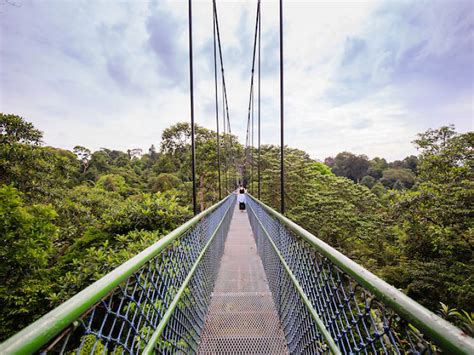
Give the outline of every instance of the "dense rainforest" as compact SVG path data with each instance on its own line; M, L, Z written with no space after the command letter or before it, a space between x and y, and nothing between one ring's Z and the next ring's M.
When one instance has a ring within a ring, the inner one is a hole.
M95 152L78 145L71 151L45 146L42 141L42 132L20 116L0 113L0 303L0 339L5 339L165 235L191 217L192 188L189 123L179 123L164 130L159 148L152 145L147 153L135 148L124 152L102 148ZM438 314L473 334L474 286L473 244L474 240L473 204L474 200L474 132L457 134L453 126L420 132L414 142L420 155L393 162L344 152L318 163L302 150L285 147L287 216L300 225ZM220 138L222 196L231 191L242 175L250 193L257 194L257 151L240 144L235 136L225 135ZM198 204L201 211L219 200L216 132L196 125L196 146ZM261 149L261 200L275 208L279 206L279 146L265 145Z

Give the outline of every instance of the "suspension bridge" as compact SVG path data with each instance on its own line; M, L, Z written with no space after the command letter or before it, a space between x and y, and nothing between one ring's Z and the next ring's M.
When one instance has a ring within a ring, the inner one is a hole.
M195 181L192 40L192 8L189 0L189 24L193 191L194 217L149 247L0 345L0 354L142 354L289 354L316 354L323 353L346 354L435 354L474 354L474 340L457 328L434 314L284 216L285 205L283 192L279 212L260 201L260 172L257 164L257 196L248 195L246 214L236 210L236 194L221 185L219 148L232 150L232 141L219 143L218 58L220 66L222 90L222 112L224 133L231 132L216 1L213 10L217 141L220 202L197 214ZM254 133L254 77L256 58L258 77L258 134L258 156L260 144L260 63L261 4L257 1L246 141L248 147L253 147ZM284 147L283 132L283 36L282 4L280 0L280 51L281 147ZM281 192L284 191L283 149L281 155Z

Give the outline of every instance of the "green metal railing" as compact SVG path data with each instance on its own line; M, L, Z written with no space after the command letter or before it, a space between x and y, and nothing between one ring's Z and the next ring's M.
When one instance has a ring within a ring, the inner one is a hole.
M257 245L286 336L290 353L378 353L391 354L395 353L426 354L445 352L451 354L474 354L474 340L456 327L439 317L302 228L260 201L251 196L249 203L249 216Z
M0 345L0 354L61 353L155 353L196 352L217 270L231 219L235 196L231 195L193 218L142 252L108 274Z

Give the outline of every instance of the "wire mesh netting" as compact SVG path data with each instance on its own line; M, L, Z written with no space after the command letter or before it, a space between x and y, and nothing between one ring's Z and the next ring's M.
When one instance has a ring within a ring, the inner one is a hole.
M335 343L342 353L391 354L397 353L424 354L438 353L439 349L418 330L389 308L347 274L318 252L314 247L286 227L277 219L272 216L255 200L249 198L249 217L263 264L284 330L290 353L307 354L330 352L328 345L297 289L283 265L275 247L286 263ZM270 242L269 237L275 246Z
M182 293L177 305L167 322L155 347L155 352L164 354L173 353L188 353L197 351L199 339L217 272L232 214L232 206L236 197L230 196L225 202L184 233L155 257L150 260L83 315L44 348L40 353L113 354L134 354L142 352L181 288L199 256L214 234L215 235L199 262L195 271Z
M202 355L235 354L270 354L275 355L288 354L285 337L280 325L280 321L262 264L259 257L247 214L235 209L225 246L202 335L198 354Z

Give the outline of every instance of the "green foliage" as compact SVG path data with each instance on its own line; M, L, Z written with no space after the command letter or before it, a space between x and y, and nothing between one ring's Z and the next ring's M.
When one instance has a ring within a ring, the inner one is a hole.
M17 144L19 143L40 145L43 134L42 132L34 128L33 124L25 121L22 117L16 115L0 113L0 144Z
M165 191L172 189L178 188L183 182L175 175L170 173L162 173L157 176L152 176L148 181L148 187L152 192Z
M382 183L378 182L374 184L374 185L371 189L372 193L373 193L381 199L386 195L387 191L383 185Z
M388 281L403 287L409 295L435 310L439 301L470 310L474 309L474 279L465 275L474 275L473 244L474 232L472 216L474 196L473 153L474 137L473 133L457 134L449 127L443 127L438 130L431 130L420 135L416 143L422 153L418 162L417 191L406 191L392 195L390 205L390 216L392 220L394 237L393 246L395 262L381 269Z
M378 214L381 207L379 200L364 186L358 185L348 179L334 176L327 168L323 169L318 168L323 164L314 161L304 152L295 149L285 148L286 164L286 186L287 215L294 221L318 237L351 256L370 259L367 251L369 242L377 241L379 236L383 234L383 227L381 218ZM278 147L270 146L262 146L262 200L278 209L280 204L279 187L279 166ZM354 248L354 243L358 245L368 244L362 248Z
M56 305L66 300L87 286L96 281L106 274L160 239L164 235L158 231L142 231L134 230L124 234L117 235L107 234L100 230L89 230L87 235L75 245L68 249L63 258L59 260L58 269L58 281L53 293L49 296L51 300Z
M393 185L393 189L396 190L403 190L405 187L404 183L399 180L396 180L395 184Z
M369 161L367 157L363 155L357 156L348 152L338 153L337 158L325 158L326 165L329 166L336 175L350 178L354 181L371 188L378 182L382 183L386 189L392 189L396 190L409 189L414 186L415 177L418 170L418 158L414 155L405 158L402 162L399 160L389 163L383 158L377 157ZM379 196L381 194L381 189L377 188Z
M305 187L305 193L298 199L298 203L291 204L288 209L288 215L297 223L304 226L313 234L352 257L358 257L360 262L365 252L365 246L377 241L383 234L383 224L378 212L381 207L377 198L366 187L358 185L347 179L331 176L320 176ZM357 244L361 248L355 247Z
M61 256L66 248L72 244L74 244L76 239L81 237L89 228L101 228L105 211L119 205L124 202L124 197L115 192L111 192L85 185L79 185L71 189L65 190L63 198L54 202L55 208L59 215L56 221L56 225L60 228L60 235L56 243L59 250L59 256Z
M3 338L11 333L11 329L15 329L26 326L31 320L46 309L42 301L48 290L48 286L44 281L47 277L49 260L53 250L53 243L57 235L57 229L53 223L57 213L49 206L41 205L25 206L20 194L17 189L9 186L1 186L0 191L0 261L0 301L2 305L0 313L0 318L2 325L0 329L0 337Z
M470 336L473 337L474 335L474 312L468 312L464 310L458 311L457 308L451 308L447 305L440 301L440 307L438 311L438 315L447 320L456 324L457 325Z
M80 355L85 355L93 353L100 354L105 353L106 349L101 339L98 339L94 334L90 334L81 338L82 346L77 352L72 352L71 355L75 354Z
M420 134L415 142L421 151L420 158L410 156L403 160L388 164L384 159L376 158L370 161L369 175L361 179L361 185L371 186L371 193L360 189L358 185L332 177L315 176L311 179L306 179L307 174L300 170L295 175L291 172L300 162L293 157L286 162L288 172L286 178L287 200L287 213L295 222L381 276L390 283L403 290L411 297L434 310L439 300L469 310L474 309L474 279L466 276L474 274L473 245L474 230L472 215L474 196L473 155L474 133L456 134L450 126ZM279 209L279 198L278 194L279 176L278 152L276 150L264 158L264 164L271 164L264 172L265 185L263 199L274 207ZM355 177L350 172L351 160L358 157L347 152L339 154L339 159L325 159L335 173Z
M370 190L376 184L377 180L373 177L369 175L365 176L364 176L360 183L365 186L369 188Z
M470 132L463 134L457 134L452 127L442 127L437 130L430 130L417 136L420 137L414 142L422 152L420 158L418 167L420 180L424 182L430 182L442 184L453 184L461 182L472 177L474 165L474 155L473 151L474 141L474 132Z
M4 339L136 254L185 221L190 216L188 204L181 190L167 189L166 193L146 194L148 176L153 176L155 167L148 154L140 159L134 151L126 153L105 149L92 153L86 148L77 145L72 152L40 145L41 133L19 116L1 115L0 168L0 211L1 225L0 256L2 260L0 298L5 306L0 313L2 324L0 328L0 338ZM167 183L184 191L188 187L162 175L161 188L165 189ZM156 159L158 153L152 152L151 156Z
M389 168L384 171L382 179L380 181L386 188L390 188L399 189L406 187L406 188L410 188L413 186L415 177L413 173L409 170L400 168L396 169ZM395 188L395 184L398 182L398 188Z
M0 275L1 279L0 298L2 304L0 338L7 337L149 246L191 217L190 124L180 123L164 130L159 151L152 145L146 155L133 148L126 152L104 149L94 152L77 145L73 152L40 145L42 133L19 116L1 114L0 119ZM288 217L433 310L438 310L439 301L456 308L443 307L442 315L472 335L473 322L474 278L465 275L474 275L473 245L474 229L472 218L474 196L473 133L457 134L451 126L421 133L415 143L420 150L419 157L412 156L390 163L378 157L369 161L367 157L346 152L325 160L326 165L316 161L303 151L285 146L285 193ZM225 135L221 140L221 184L224 197L241 178L256 196L257 151L239 145L236 136ZM217 168L216 133L196 125L197 184L199 209L204 209L217 201L219 196ZM279 146L264 145L261 149L261 199L278 210L280 203ZM86 344L93 344L94 338L86 338Z
M84 147L80 146L75 146L73 149L73 153L76 154L77 158L78 158L82 165L82 173L85 173L88 167L90 158L91 156L91 151L88 149Z
M319 174L320 175L333 175L333 174L330 168L328 168L325 164L315 161L311 163L309 168L310 170L311 175Z
M184 183L180 190L185 193L187 203L192 204L191 196L192 191L190 183L192 179L191 172L191 126L187 123L179 123L164 130L162 136L161 149L159 157L157 157L156 170L157 174L166 173L172 173ZM216 137L216 133L195 124L196 155L197 193L199 208L203 210L219 200L218 185ZM223 195L224 196L236 187L237 174L236 169L236 164L242 164L242 155L243 151L235 136L227 135L219 137L224 148L221 148L221 167L222 175L221 180ZM232 161L232 157L240 161Z
M416 174L417 170L418 162L419 160L417 156L412 155L407 157L402 161L402 166L400 167L411 170L412 172Z
M125 194L129 188L127 185L123 176L114 174L107 174L102 176L97 180L96 186L100 189L107 191L117 192L121 194Z
M370 166L367 156L362 155L357 156L349 152L342 152L337 155L334 159L334 164L332 170L336 175L346 177L358 183L367 173Z
M135 230L159 231L163 233L168 233L174 227L181 224L191 216L188 208L180 206L175 197L160 192L153 194L142 194L126 200L123 204L109 210L104 215L105 228L108 232L116 234L123 234Z
M461 329L465 331L466 333L472 337L474 337L474 312L468 312L464 310L461 310L457 316L459 320Z
M0 144L0 183L14 186L24 193L27 200L31 200L45 202L51 202L55 199L59 198L64 190L72 186L76 183L78 174L79 164L73 153L63 150L55 148L13 143L15 144Z
M368 175L371 176L376 179L380 179L383 175L383 171L388 168L388 164L387 161L383 158L375 157L375 158L369 161L370 166L368 170Z

